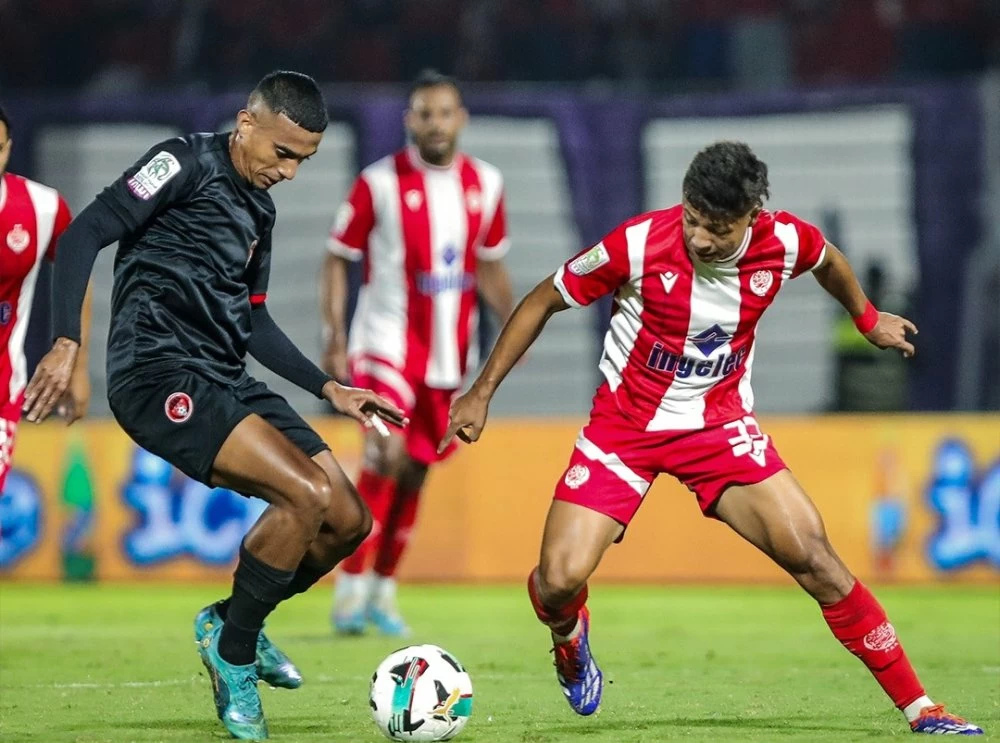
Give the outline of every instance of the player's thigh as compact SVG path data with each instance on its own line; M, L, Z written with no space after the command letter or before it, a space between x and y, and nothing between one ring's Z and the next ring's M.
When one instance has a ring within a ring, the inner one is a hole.
M822 518L817 508L789 471L785 469L758 483L729 487L715 505L715 515L794 576L810 593L832 591L834 596L848 592L854 580L829 543Z
M235 394L242 404L262 418L279 431L308 457L312 458L323 451L329 451L329 447L312 427L294 410L284 397L268 388L266 384L247 376L235 389Z

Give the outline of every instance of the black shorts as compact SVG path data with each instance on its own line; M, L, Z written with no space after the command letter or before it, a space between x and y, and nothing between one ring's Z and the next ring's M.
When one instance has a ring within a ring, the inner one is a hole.
M259 415L276 428L309 457L329 448L316 432L292 409L285 399L248 375L232 385L224 385L187 368L167 370L160 368L145 375L138 375L115 387L109 394L110 408L121 427L139 446L169 462L190 477L208 485L215 459L223 444L237 424L251 414Z

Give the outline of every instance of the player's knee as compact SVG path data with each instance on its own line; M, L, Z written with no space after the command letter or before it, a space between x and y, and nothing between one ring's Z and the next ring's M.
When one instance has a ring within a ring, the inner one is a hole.
M325 474L320 472L306 479L302 484L299 495L295 503L296 509L302 521L311 525L315 524L317 529L321 525L330 506L333 496L333 489Z
M783 567L794 575L808 577L817 581L821 581L834 572L839 561L824 533L811 533L806 537L798 540L791 546L782 551L781 560Z
M360 498L356 496L351 502L350 506L346 510L345 522L340 529L345 545L355 549L368 537L373 527L373 521L370 510Z
M538 573L538 586L543 602L547 604L558 605L572 598L579 592L586 582L591 572L589 564L578 556L571 553L562 553L548 558L544 556L539 566Z

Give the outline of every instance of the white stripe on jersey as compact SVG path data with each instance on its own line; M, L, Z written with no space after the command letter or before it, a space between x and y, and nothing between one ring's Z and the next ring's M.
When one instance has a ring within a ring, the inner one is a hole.
M625 232L630 269L630 281L618 290L616 297L618 308L611 320L604 342L604 353L598 367L607 380L612 393L621 385L623 373L636 342L642 323L643 300L641 294L642 277L644 272L647 237L652 223L652 218L626 228ZM563 288L561 292L565 297L568 293Z
M468 224L466 213L466 203L459 167L444 169L424 168L424 182L430 231L431 264L434 275L449 275L457 270L464 276L465 254ZM461 386L458 346L459 331L458 327L460 306L463 290L460 283L434 294L432 304L431 342L424 383L433 388L452 389Z
M23 281L18 299L16 320L11 333L8 349L12 370L8 392L10 401L15 401L27 385L27 370L24 345L39 269L48 249L53 234L59 203L58 191L30 180L24 180L28 195L34 208L36 219L35 248L37 252L33 266Z
M637 474L626 465L617 454L604 452L595 444L586 438L581 430L576 443L576 448L590 460L598 462L637 492L640 496L644 496L650 487L650 483Z
M797 261L799 249L799 236L797 231L795 225L776 221L773 228L775 236L780 240L785 247L784 267L781 276L783 283L789 279L793 272Z
M368 242L370 281L360 288L355 312L349 336L349 355L353 356L369 353L385 359L399 369L405 366L407 343L406 338L408 299L404 251L399 249L402 231L398 185L393 158L388 157L365 169L363 176L368 183L379 223L370 234Z
M734 265L716 266L693 261L689 324L685 340L683 355L691 359L715 358L731 352L731 340L735 335L740 319L741 289L738 268ZM704 427L705 399L708 391L720 381L720 377L702 376L692 373L687 378L675 375L662 398L654 415L646 427L647 431L700 429ZM691 338L716 325L731 339L707 354L703 353Z

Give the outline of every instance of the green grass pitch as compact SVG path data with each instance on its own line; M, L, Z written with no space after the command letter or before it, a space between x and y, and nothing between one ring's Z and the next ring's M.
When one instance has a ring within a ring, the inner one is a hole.
M536 622L520 586L405 586L400 601L416 631L412 641L442 644L468 666L475 690L474 715L459 741L656 741L674 739L714 741L840 741L908 737L910 731L861 664L835 643L813 602L794 588L620 587L598 585L592 590L592 647L609 681L600 714L589 719L573 716L555 683L545 632ZM213 712L210 688L192 642L191 621L196 611L221 593L218 587L159 585L72 586L0 584L0 741L207 741L227 738ZM381 741L366 705L369 677L380 659L403 643L380 638L334 639L328 627L329 589L321 586L281 607L269 623L269 634L298 662L307 680L299 691L261 689L272 737L276 741ZM931 696L994 733L1000 729L1000 591L996 587L886 588L877 591Z

